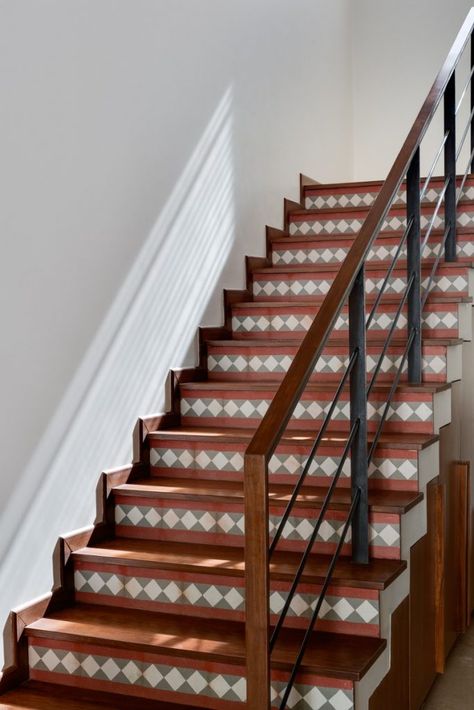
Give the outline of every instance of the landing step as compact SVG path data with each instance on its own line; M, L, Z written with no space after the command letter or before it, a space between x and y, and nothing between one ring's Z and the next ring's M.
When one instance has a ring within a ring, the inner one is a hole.
M245 571L244 554L243 548L214 545L191 544L165 541L157 541L121 538L115 539L77 550L73 555L75 560L88 563L113 564L125 564L130 567L151 568L173 570L190 573L207 573L221 576L243 577ZM350 558L340 557L333 575L333 584L349 587L361 587L367 589L384 590L406 567L406 561L395 560L372 559L368 565L355 565ZM276 580L293 581L301 556L300 554L276 551L272 557L271 568L271 577ZM309 557L301 582L320 584L324 582L331 556L314 554Z
M204 497L210 500L234 502L244 502L243 483L236 481L218 481L206 480L166 478L160 476L155 478L148 478L117 486L113 490L119 493L137 497L158 496L163 499L169 498L175 501L177 497L187 499L200 498ZM423 500L423 494L415 491L395 491L373 490L369 492L369 505L372 512L403 514ZM302 505L306 508L310 507L320 508L327 493L327 487L308 486L302 488L297 503ZM271 504L285 504L291 497L294 487L288 485L270 484L269 489L269 498ZM351 492L347 489L336 487L330 506L334 510L347 510L351 503Z
M0 710L7 710L142 710L185 710L184 706L165 702L153 701L97 691L90 691L78 688L61 686L56 684L33 681L29 681L18 688L7 693L0 698ZM197 706L186 705L185 707L189 710Z
M88 604L77 604L73 607L58 611L29 625L25 633L33 643L52 641L91 646L100 651L100 647L122 649L147 654L149 658L154 654L176 659L183 658L222 663L243 667L245 661L245 630L243 624L236 622L220 622L213 619L192 619L169 615L151 614L130 609L126 611ZM300 671L335 678L360 680L385 648L387 642L383 639L317 632L309 644ZM291 669L297 654L304 632L286 628L282 633L273 653L273 666L286 671Z

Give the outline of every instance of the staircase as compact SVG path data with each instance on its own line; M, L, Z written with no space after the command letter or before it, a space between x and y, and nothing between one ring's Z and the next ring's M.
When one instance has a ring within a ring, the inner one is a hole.
M172 412L140 421L136 429L133 465L103 474L99 488L98 518L94 527L61 539L55 558L55 588L49 597L12 614L7 629L7 663L0 685L0 708L213 708L217 710L258 706L247 698L247 676L259 663L245 630L246 569L244 550L256 531L245 528L244 464L247 449L287 373L382 188L381 182L321 185L307 181L301 187L301 204L286 202L284 230L267 229L267 258L248 260L248 290L225 294L226 325L201 330L201 363L195 369L174 373ZM345 380L336 401L334 393L351 364L349 304L344 303L268 464L268 528L271 540L280 526L280 539L269 564L269 624L276 625L321 512L316 536L271 655L270 705L300 710L363 710L390 667L391 620L408 593L410 548L427 532L426 489L439 472L439 432L451 419L451 383L462 378L461 343L471 339L471 313L474 290L474 177L457 178L457 261L443 261L446 231L445 177L431 178L419 210L420 230L430 232L422 251L420 287L430 289L422 309L422 378L416 385L409 378L406 352L410 302L400 298L407 291L408 243L399 248L407 229L407 185L401 184L365 260L366 313L376 306L367 331L366 358L368 445L374 449L368 470L368 565L352 561L354 543L347 522L355 507L347 442L353 428L351 389ZM319 598L321 610L301 662L295 670L295 660ZM305 465L308 473L284 524L279 526ZM314 452L314 442L334 402L332 414ZM329 501L326 493L336 475L337 484ZM285 699L291 674L296 675Z

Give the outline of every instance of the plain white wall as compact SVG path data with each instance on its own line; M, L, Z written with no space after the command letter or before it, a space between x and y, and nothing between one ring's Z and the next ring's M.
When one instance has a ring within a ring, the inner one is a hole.
M384 179L396 157L409 130L473 2L468 0L356 0L351 5L352 11L353 121L353 155L354 175L356 179ZM421 153L422 167L427 173L442 139L442 116L439 110L436 122L426 136ZM469 47L460 69L457 85L458 95L462 87L461 77L468 76ZM459 127L463 126L469 113L469 94L459 115ZM463 173L468 160L464 152L459 161ZM442 158L435 174L441 174L443 167Z
M2 475L0 481L0 624L10 608L50 589L51 553L58 535L91 522L94 514L94 491L100 470L130 461L131 433L136 416L162 410L167 369L193 362L188 353L198 324L222 323L222 287L243 287L244 253L263 254L265 223L281 226L282 197L297 197L299 171L330 181L352 176L352 162L349 0L227 0L100 0L3 0L0 6L0 142L0 228L2 251L0 262L0 366Z

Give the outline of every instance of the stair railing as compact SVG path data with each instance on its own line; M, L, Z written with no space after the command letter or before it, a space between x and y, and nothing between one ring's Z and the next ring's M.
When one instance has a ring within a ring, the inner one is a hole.
M248 710L266 710L276 703L283 710L287 704L339 557L348 541L349 528L352 532L352 559L365 564L369 558L368 469L406 364L410 384L422 381L422 313L443 253L446 261L456 261L457 205L462 196L468 173L474 169L474 73L474 7L468 14L450 51L381 189L279 388L246 451L244 464L245 524L247 706ZM346 369L328 408L305 465L270 544L268 464L290 420L346 302L349 310L349 357ZM331 422L340 411L340 397L348 385L350 395L350 428L337 470L327 492L278 621L272 629L270 622L270 559L282 537L319 447ZM311 553L349 453L351 465L351 499L348 515L328 567L326 578L298 652L287 684L280 691L271 689L270 678L271 653L275 648L307 561ZM371 310L366 314L364 264L406 177L406 227ZM374 322L398 259L406 250L407 281L379 359L367 385L366 331ZM369 438L367 432L367 404L391 341L407 304L407 341L374 435ZM422 187L420 181L420 145L442 99L444 103L444 135ZM444 183L424 235L421 230L421 205L440 158L444 152ZM421 266L424 252L442 204L444 208L444 233L425 286L421 282ZM470 39L471 43L471 72L456 106L455 70ZM471 112L458 147L456 143L456 116L469 89ZM456 165L466 138L470 132L471 151L467 167L457 191Z

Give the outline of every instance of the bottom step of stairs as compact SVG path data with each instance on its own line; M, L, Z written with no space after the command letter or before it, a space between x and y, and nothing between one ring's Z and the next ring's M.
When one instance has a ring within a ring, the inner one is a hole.
M71 688L54 684L33 681L29 681L18 688L7 693L3 696L0 705L0 710L183 710L183 705L179 705L131 698L114 694L83 690L79 688ZM190 710L195 706L187 705L188 710Z
M74 607L57 611L27 627L30 674L30 680L122 694L130 697L221 710L243 707L246 699L245 664L245 630L243 624L235 622L219 622L212 619L188 619L178 616L155 614L128 609L126 613L101 606L77 603ZM354 684L364 676L386 647L386 640L376 638L318 632L311 639L288 703L288 709L309 710L323 705L338 710L351 710L354 706ZM273 703L278 707L303 636L300 630L283 629L272 656L272 687Z

